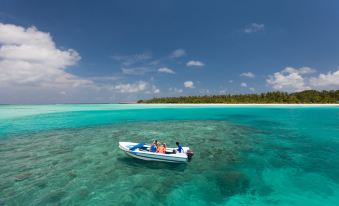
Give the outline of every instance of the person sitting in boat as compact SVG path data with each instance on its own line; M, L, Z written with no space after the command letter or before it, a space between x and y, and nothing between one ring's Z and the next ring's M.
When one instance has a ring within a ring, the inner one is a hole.
M160 153L165 154L166 150L166 144L161 144L161 146L157 149L157 153Z
M153 143L150 148L150 152L156 152L158 148L158 141L156 140L154 140Z
M181 144L178 142L176 142L177 147L178 147L177 151L180 153L184 151L183 150Z

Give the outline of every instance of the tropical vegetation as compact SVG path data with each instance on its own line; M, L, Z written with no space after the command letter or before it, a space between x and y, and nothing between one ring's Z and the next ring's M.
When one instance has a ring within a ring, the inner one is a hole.
M165 97L155 98L147 100L139 100L138 103L184 103L182 104L189 103L197 104L202 103L214 103L237 104L248 104L252 103L265 104L271 103L282 104L301 104L305 103L310 104L328 104L339 103L339 90L322 91L312 90L305 90L305 91L290 93L277 91L261 93L262 94L238 94L216 95L194 96Z

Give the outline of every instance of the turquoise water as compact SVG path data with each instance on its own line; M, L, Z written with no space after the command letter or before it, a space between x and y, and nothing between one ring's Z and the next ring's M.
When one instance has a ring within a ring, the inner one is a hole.
M202 106L178 105L123 105L70 105L0 106L0 205L233 205L338 205L339 199L339 106ZM172 146L178 140L192 148L196 154L189 164L172 164L153 162L146 162L129 157L117 148L118 141L150 141L155 138Z

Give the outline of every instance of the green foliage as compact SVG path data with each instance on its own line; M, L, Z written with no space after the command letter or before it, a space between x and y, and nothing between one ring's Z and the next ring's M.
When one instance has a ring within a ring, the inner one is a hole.
M321 103L325 104L328 103L339 103L339 90L322 91L310 90L306 90L301 92L290 93L277 91L273 92L269 92L258 94L248 94L230 95L232 94L224 95L198 96L191 96L169 97L155 98L148 100L139 100L138 103L183 103L181 104L190 103L196 104L203 103L220 103L231 104L244 103L242 104L251 103L256 103L260 104L271 103L281 103L290 104L297 103L295 104L310 103L308 104Z

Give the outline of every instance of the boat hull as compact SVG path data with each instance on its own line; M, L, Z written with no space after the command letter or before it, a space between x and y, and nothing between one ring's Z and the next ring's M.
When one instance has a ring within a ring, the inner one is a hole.
M143 160L150 161L168 162L173 163L186 163L188 160L186 153L168 154L154 153L146 151L135 150L133 151L128 148L130 148L137 144L138 143L126 142L119 142L119 148L125 152L127 154L132 157ZM171 151L175 148L168 148L167 151ZM188 150L189 148L188 147L184 148L184 149ZM146 146L147 148L150 146Z

